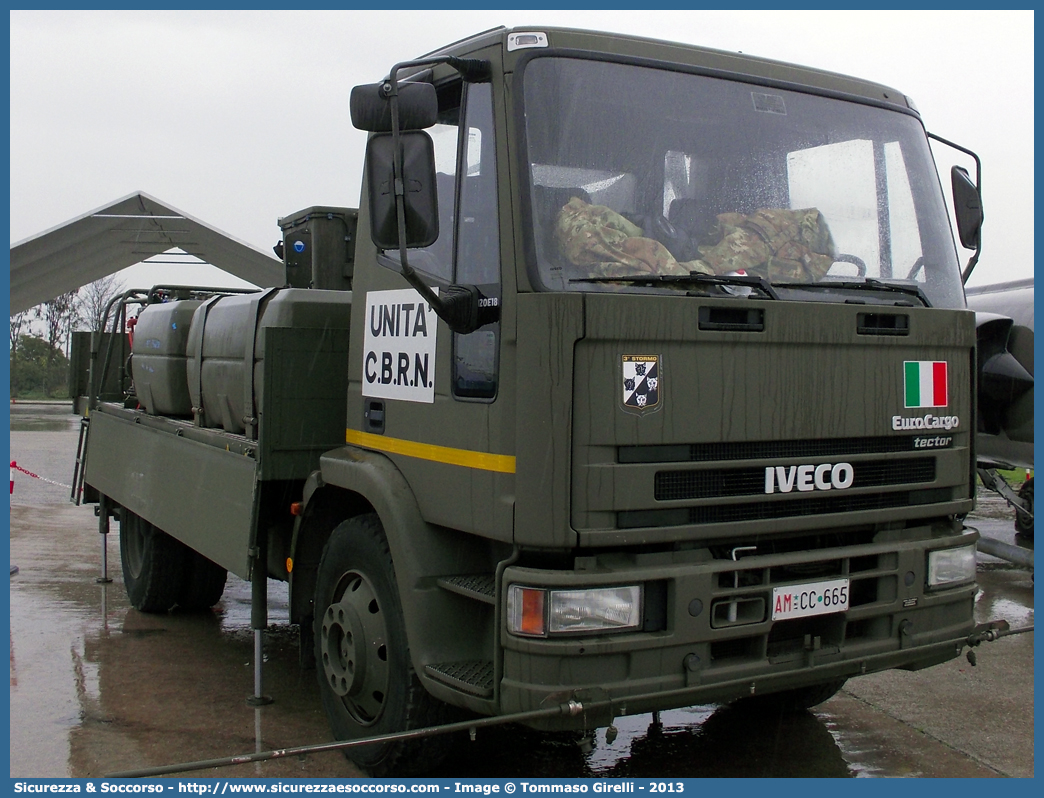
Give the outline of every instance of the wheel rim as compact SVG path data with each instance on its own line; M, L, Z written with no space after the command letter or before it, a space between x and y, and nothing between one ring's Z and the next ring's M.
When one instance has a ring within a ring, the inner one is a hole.
M123 534L120 542L125 558L126 567L132 577L136 579L141 575L144 559L145 536L143 522L138 518L134 517L123 520Z
M382 607L369 579L361 573L351 571L341 579L333 601L323 615L320 645L323 672L327 684L356 722L369 726L377 721L383 709L389 682L387 631Z

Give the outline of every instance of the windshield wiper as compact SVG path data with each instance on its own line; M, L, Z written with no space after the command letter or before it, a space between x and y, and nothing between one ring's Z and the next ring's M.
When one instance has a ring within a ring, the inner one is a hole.
M777 288L802 290L807 289L817 289L868 290L900 293L914 296L926 307L932 307L930 302L919 286L911 285L898 285L889 283L873 278L865 278L857 281L846 280L842 281L824 281L816 283L774 283Z
M698 272L692 272L688 275L634 275L611 277L572 278L569 282L596 283L622 282L640 286L648 286L652 287L660 285L675 286L716 286L725 287L736 286L747 287L759 290L767 297L774 300L780 299L766 278L755 275L710 275Z

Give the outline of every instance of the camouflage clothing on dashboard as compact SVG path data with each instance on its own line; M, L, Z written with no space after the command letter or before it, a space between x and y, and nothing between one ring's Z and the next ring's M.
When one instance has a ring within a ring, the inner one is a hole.
M758 273L772 280L816 281L822 278L834 263L834 244L828 226L817 209L765 209L746 215L735 213L724 213L717 216L718 243L699 247L701 258L713 272L719 274L742 270Z
M592 277L637 276L645 274L667 274L686 275L696 268L691 264L680 264L660 242L643 236L642 229L606 206L588 204L575 196L562 209L557 218L555 234L559 247L572 264L586 267Z
M717 243L699 246L701 259L679 263L659 241L643 236L642 229L606 206L591 205L574 196L562 209L557 219L555 234L562 251L572 264L586 268L592 277L637 276L645 274L685 275L691 272L722 274L742 270L761 274L772 279L819 280L833 264L834 245L828 227L817 209L761 209L752 214L726 213L717 215Z

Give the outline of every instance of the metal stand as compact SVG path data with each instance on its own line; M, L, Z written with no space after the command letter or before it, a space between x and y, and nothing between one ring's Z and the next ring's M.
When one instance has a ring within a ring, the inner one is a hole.
M10 483L10 489L11 501L13 504L14 477L15 471L15 461L11 460ZM10 567L10 575L16 575L19 571L19 567L11 562Z
M98 506L95 511L99 519L99 532L101 535L101 574L95 582L104 584L113 582L108 576L107 569L108 568L107 557L107 539L109 532L109 525L110 511L108 503L105 496L101 496L99 500Z
M263 693L263 676L262 672L263 656L263 634L267 626L267 555L263 546L259 546L256 552L251 574L251 625L254 631L254 694L247 698L247 705L258 707L273 703L273 699Z

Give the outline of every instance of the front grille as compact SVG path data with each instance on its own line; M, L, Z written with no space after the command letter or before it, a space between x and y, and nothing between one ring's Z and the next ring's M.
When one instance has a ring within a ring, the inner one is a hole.
M863 494L817 498L799 499L785 502L699 507L689 508L689 523L700 524L755 520L835 513L853 512L904 506L910 504L908 492Z
M617 453L619 464L718 461L758 459L809 458L821 458L865 454L881 454L914 451L915 436L888 436L815 440L726 442L699 444L675 444L619 447Z
M750 503L655 510L622 511L617 513L617 527L622 529L679 525L723 523L783 518L799 516L863 511L946 502L953 499L952 487L926 490L824 497Z
M656 472L653 497L658 501L687 500L765 494L765 468L741 468ZM935 478L935 457L913 459L859 462L853 464L854 476L853 488L858 488L933 482Z

